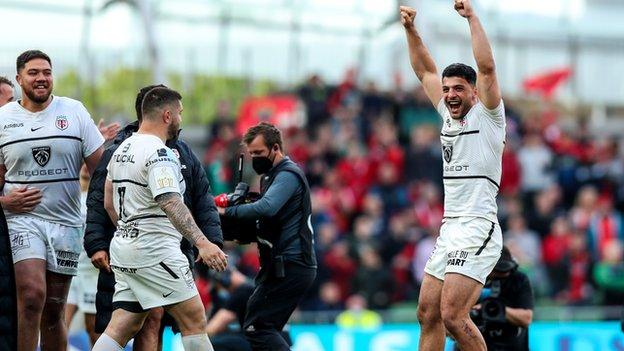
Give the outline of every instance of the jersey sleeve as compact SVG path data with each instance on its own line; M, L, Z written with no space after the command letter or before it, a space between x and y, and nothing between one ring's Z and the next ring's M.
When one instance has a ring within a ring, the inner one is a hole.
M505 110L503 101L502 98L499 104L496 108L495 108L491 110L486 107L482 104L481 103L483 113L489 120L493 121L496 125L500 126L504 126L505 122Z
M147 175L148 185L152 194L152 197L155 198L159 195L167 193L177 193L182 195L180 184L182 180L180 166L176 159L176 157L169 148L160 148L148 158L147 165Z
M83 157L85 158L89 156L99 148L104 143L104 139L94 122L91 116L84 106L85 105L79 104L78 113L78 117L80 120L81 128L80 132L82 141L82 149Z

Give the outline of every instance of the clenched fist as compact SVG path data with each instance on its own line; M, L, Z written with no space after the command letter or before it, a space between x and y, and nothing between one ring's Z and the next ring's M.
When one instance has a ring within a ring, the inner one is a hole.
M454 0L454 8L458 13L461 16L468 19L474 15L474 13L470 0Z
M414 28L414 21L416 14L416 10L410 7L406 6L400 6L400 17L401 23L406 29L410 29Z

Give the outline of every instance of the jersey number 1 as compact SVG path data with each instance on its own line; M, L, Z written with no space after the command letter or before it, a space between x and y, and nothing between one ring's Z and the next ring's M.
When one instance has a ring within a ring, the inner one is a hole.
M119 216L122 221L124 216L125 216L124 205L124 199L126 188L127 187L120 187L116 190L118 191L119 199Z

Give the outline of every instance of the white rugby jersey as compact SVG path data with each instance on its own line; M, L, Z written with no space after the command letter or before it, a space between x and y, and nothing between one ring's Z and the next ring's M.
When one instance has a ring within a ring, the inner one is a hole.
M149 134L134 133L119 146L113 155L108 166L108 178L113 182L113 203L119 218L116 232L110 246L111 264L121 267L138 268L157 265L165 258L180 250L180 243L182 236L174 227L155 200L158 195L172 192L184 195L185 185L179 161L172 150L167 147L159 137Z
M65 97L53 96L51 103L41 112L31 112L22 107L18 102L11 102L0 108L0 164L4 164L7 170L5 176L4 195L15 189L25 186L39 188L43 195L41 202L33 210L25 215L68 226L79 227L83 225L80 209L80 197L79 174L83 159L89 156L103 144L104 140L93 120L81 102ZM7 218L22 215L4 211Z
M441 140L443 159L443 173L445 200L444 205L444 217L482 217L497 224L497 210L496 197L500 184L502 169L502 156L505 139L505 114L502 99L499 106L493 110L489 110L480 102L474 105L462 120L456 120L452 118L443 100L438 103L437 109L443 120L443 126L441 132Z

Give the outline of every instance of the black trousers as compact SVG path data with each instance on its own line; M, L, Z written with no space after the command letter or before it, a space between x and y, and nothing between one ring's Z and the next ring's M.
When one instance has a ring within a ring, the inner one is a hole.
M277 278L272 274L257 285L248 302L244 326L245 336L254 351L283 351L290 350L289 344L282 335L281 331L306 292L311 286L316 276L316 269L302 266L285 261L285 278Z

